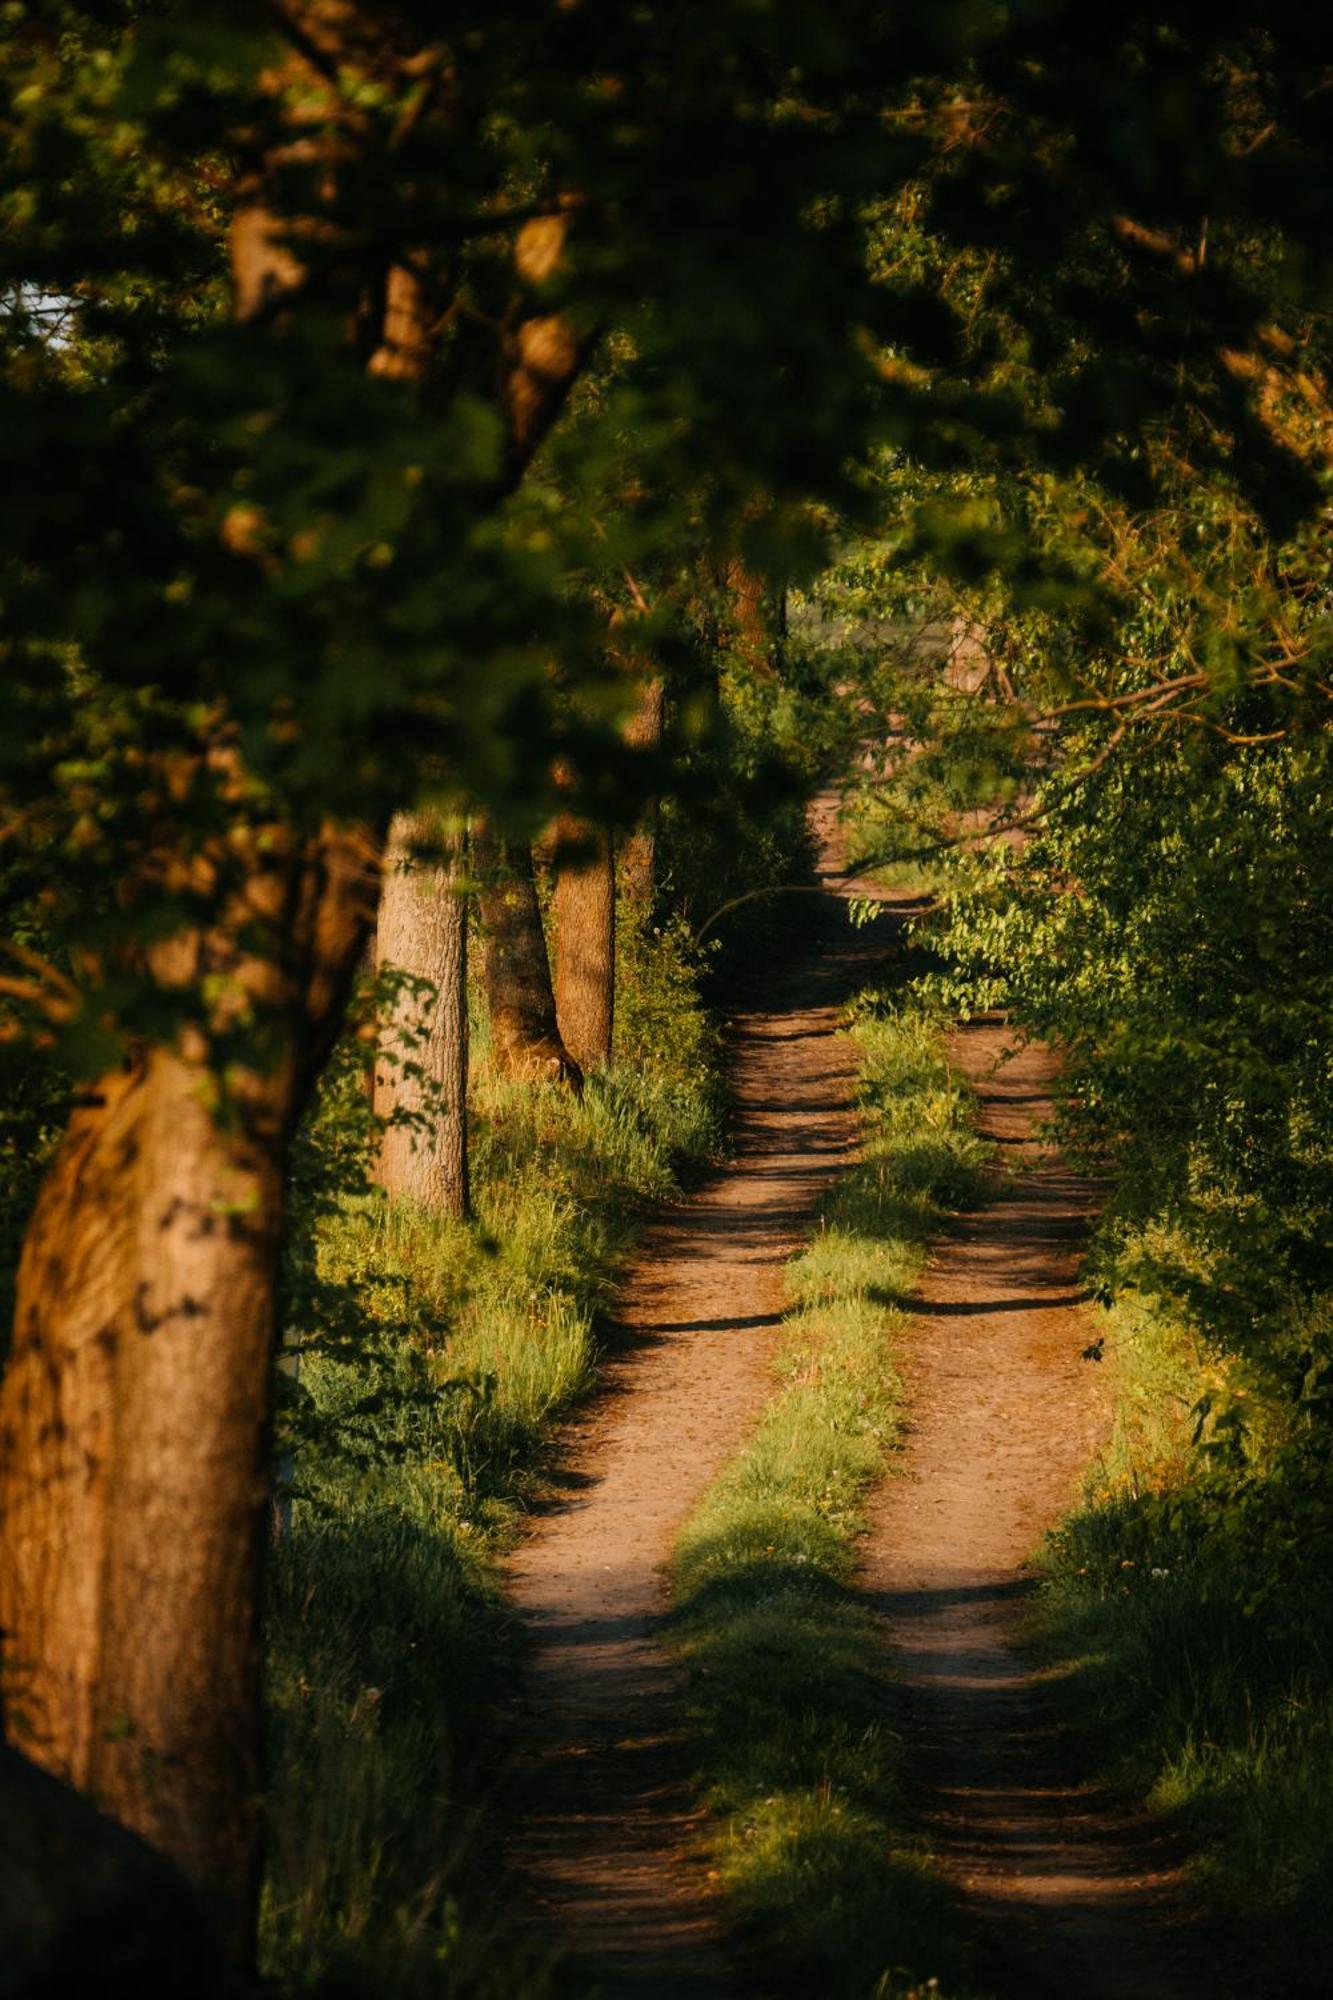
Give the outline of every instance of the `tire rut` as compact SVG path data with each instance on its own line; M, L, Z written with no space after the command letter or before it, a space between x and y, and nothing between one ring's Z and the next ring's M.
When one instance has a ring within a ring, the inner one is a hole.
M1080 1246L1095 1203L1094 1189L1071 1173L1037 1130L1050 1115L1054 1060L1039 1044L1012 1051L1004 1022L991 1016L955 1033L951 1055L979 1091L982 1129L999 1152L984 1205L959 1220L937 1248L902 1355L910 1411L900 1472L875 1497L864 1555L863 1588L887 1622L900 1670L898 1712L925 1831L980 1940L980 1979L1010 1996L1080 1994L1080 2000L1211 2000L1229 1990L1184 1890L1180 1854L1161 1832L1074 1776L1049 1691L1018 1650L1025 1602L1036 1578L1029 1561L1041 1537L1071 1505L1108 1425L1109 1403L1098 1368L1081 1357L1093 1331L1076 1284Z
M826 795L811 810L825 897L802 899L802 948L754 975L754 1003L735 1008L727 1039L736 1108L734 1157L703 1188L651 1218L615 1307L616 1334L600 1394L567 1434L556 1489L510 1566L510 1598L533 1642L520 1721L521 1805L511 1856L540 1931L565 1950L569 1970L605 2000L691 1995L691 2000L721 2000L736 1989L719 1906L701 1858L701 1818L682 1743L682 1678L659 1644L667 1607L663 1568L679 1525L729 1455L742 1443L774 1387L769 1364L784 1305L783 1268L810 1225L820 1195L853 1154L855 1053L839 1026L841 1009L887 954L882 926L856 933L848 923L844 900L868 885L841 880L836 799Z

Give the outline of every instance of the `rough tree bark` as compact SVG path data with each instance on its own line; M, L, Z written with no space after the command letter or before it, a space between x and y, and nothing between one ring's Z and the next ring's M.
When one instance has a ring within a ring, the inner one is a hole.
M611 1061L614 1039L617 906L618 879L628 897L646 911L654 899L655 811L650 805L625 840L618 860L615 842L609 830L571 815L560 815L553 830L556 861L554 908L556 952L555 989L556 1013L565 1045L585 1071ZM642 679L635 707L623 731L627 745L651 751L660 744L664 717L664 686L658 675ZM578 846L586 851L579 860L561 860L561 849Z
M156 954L155 969L164 988L210 985L228 994L207 1026L189 1026L172 1045L144 1048L84 1093L37 1201L19 1265L13 1350L0 1391L0 1509L6 1522L0 1585L6 1736L173 1858L204 1891L222 1931L242 1958L249 1952L258 1860L259 1679L257 1575L268 1487L266 1456L286 1143L336 1026L373 911L374 854L348 836L329 836L313 851L281 854L276 834L266 829L249 878L212 931L175 940ZM208 1039L250 1003L273 1025L272 1061L230 1075L223 1107ZM273 955L254 955L255 923L270 928Z
M404 1112L424 1123L389 1122L380 1141L378 1179L389 1194L408 1196L433 1211L462 1220L470 1210L467 1132L468 1034L467 1009L467 899L462 889L466 848L462 834L451 836L429 815L401 814L393 821L386 853L378 920L377 963L430 982L433 991L423 1000L406 987L399 992L376 1067L374 1109L382 1119Z
M582 1070L565 1045L559 1030L542 919L533 874L529 847L502 839L484 819L474 829L474 853L479 881L478 898L485 939L485 976L494 1058L501 1074L520 1079L559 1082L581 1091Z
M650 803L644 810L639 821L622 842L619 867L621 886L626 896L646 910L652 906L656 889L656 804ZM665 714L665 686L659 675L643 681L636 708L625 730L626 741L633 747L654 752L661 744Z
M555 823L556 861L554 908L556 952L555 1011L564 1045L584 1071L610 1062L614 1027L616 880L614 846L608 830L563 814ZM589 851L584 859L561 860L561 848L574 844Z
M268 1440L283 1183L288 1142L307 1089L331 1045L372 916L377 859L365 837L332 831L299 845L277 823L234 834L190 863L190 890L216 897L211 927L177 936L151 954L150 974L163 989L222 994L172 1041L146 1044L84 1093L40 1193L20 1257L13 1349L0 1393L0 1507L7 1525L0 1571L4 1722L8 1739L176 1861L202 1890L236 1960L252 1957L260 1854L258 1573L268 1490ZM231 244L236 316L245 321L300 290L302 270L264 206L259 175L236 215ZM228 1064L226 1090L210 1044L249 1007L262 1019L267 1048L249 1069ZM228 790L227 752L208 751L223 797ZM147 861L149 878L178 866L170 852Z

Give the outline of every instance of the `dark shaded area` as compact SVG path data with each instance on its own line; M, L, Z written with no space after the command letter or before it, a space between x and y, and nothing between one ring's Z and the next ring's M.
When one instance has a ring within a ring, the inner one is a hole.
M0 1995L5 2000L219 2000L237 2000L253 1989L226 1970L219 1938L193 1889L181 1874L149 1846L11 1748L0 1745Z

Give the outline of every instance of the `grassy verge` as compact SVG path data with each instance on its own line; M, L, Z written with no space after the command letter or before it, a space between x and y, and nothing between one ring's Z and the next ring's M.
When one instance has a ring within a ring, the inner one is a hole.
M1333 1454L1322 1396L1282 1402L1170 1314L1131 1294L1105 1315L1107 1364L1116 1370L1117 1420L1113 1441L1092 1476L1083 1505L1050 1540L1037 1619L1037 1642L1064 1666L1071 1715L1091 1736L1091 1749L1109 1776L1184 1829L1195 1851L1199 1884L1244 1930L1282 1992L1322 1992L1333 1935L1333 1552ZM1327 1350L1327 1329L1305 1323L1303 1362ZM1197 1444L1194 1434L1205 1396L1212 1412Z
M690 1711L702 1777L715 1818L716 1868L743 1930L765 1963L765 1989L836 1996L898 1995L915 1989L913 1972L951 1980L958 1973L927 1859L903 1827L898 1747L887 1717L886 1652L882 1630L853 1590L864 1495L886 1467L900 1413L891 1349L931 1238L946 1213L972 1200L983 1150L974 1130L970 1094L944 1061L940 1023L912 1004L879 994L860 1003L853 1028L862 1062L863 1157L831 1191L812 1242L790 1267L791 1308L777 1357L780 1386L750 1444L726 1467L686 1525L673 1558L674 1639L691 1675Z
M549 1989L549 1969L517 1947L489 1871L484 1817L517 1644L498 1591L498 1563L536 1479L552 1423L591 1383L600 1308L631 1245L642 1204L672 1192L680 1166L717 1148L721 1097L714 1034L697 1001L692 963L670 934L629 938L622 1061L589 1081L583 1100L477 1079L473 1140L475 1222L453 1224L358 1190L365 1101L354 1047L308 1136L292 1317L321 1336L302 1366L291 1523L271 1550L267 1631L270 1742L269 1857L263 1916L264 1967L282 1992L402 2000L433 1996L536 2000Z

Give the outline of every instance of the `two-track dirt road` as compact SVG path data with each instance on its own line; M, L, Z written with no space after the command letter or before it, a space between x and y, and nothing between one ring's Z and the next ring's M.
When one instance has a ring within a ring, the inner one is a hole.
M678 1676L656 1643L666 1606L662 1571L676 1528L730 1453L742 1442L772 1388L768 1362L784 1307L783 1269L811 1222L820 1194L845 1163L855 1142L853 1049L838 1025L842 1008L892 946L886 922L858 931L849 924L844 899L867 885L844 883L834 800L816 801L813 825L827 896L790 898L790 922L801 943L748 981L727 1036L736 1113L733 1158L702 1189L660 1213L647 1228L616 1305L617 1335L601 1394L566 1442L564 1484L512 1565L512 1599L535 1639L527 1696L528 1804L515 1849L545 1923L598 1994L709 1999L732 1992L713 1897L696 1856L697 1813L678 1743Z
M731 1023L730 1054L737 1112L735 1157L702 1189L652 1220L617 1302L618 1333L601 1393L567 1437L560 1484L512 1563L512 1598L534 1641L524 1705L522 1800L512 1854L540 1933L567 1954L575 1979L604 2000L740 2000L754 1989L726 1955L723 1916L700 1859L699 1814L680 1743L681 1680L657 1642L666 1607L662 1570L677 1526L752 1424L773 1386L768 1362L784 1303L782 1269L811 1222L821 1193L855 1148L854 1053L839 1027L840 1009L893 947L896 925L853 930L840 900L866 886L843 882L833 800L815 808L825 897L800 899L803 949L758 978ZM1034 1133L1049 1108L1050 1057L1033 1047L1002 1063L1007 1031L993 1020L958 1032L953 1054L975 1082L998 1159L985 1201L939 1244L898 1362L908 1377L910 1420L899 1463L874 1504L863 1579L901 1665L899 1713L925 1827L981 1939L976 1982L1012 2000L1198 2000L1227 1990L1187 1917L1174 1857L1143 1827L1070 1778L1040 1684L1014 1649L1032 1549L1072 1499L1107 1418L1099 1369L1081 1358L1090 1329L1075 1277L1091 1196Z
M875 1497L864 1555L863 1586L887 1624L900 1675L898 1712L926 1832L980 1939L978 1973L983 1986L1028 2000L1203 2000L1229 1991L1182 1890L1179 1854L1146 1824L1073 1775L1048 1689L1018 1649L1024 1601L1034 1580L1029 1561L1043 1534L1070 1507L1106 1428L1109 1404L1100 1366L1083 1357L1095 1331L1078 1288L1079 1250L1095 1197L1044 1139L1055 1063L1039 1045L1016 1049L1003 1021L988 1018L955 1033L951 1054L978 1091L981 1127L996 1149L985 1200L937 1244L902 1356L910 1415L900 1466Z

